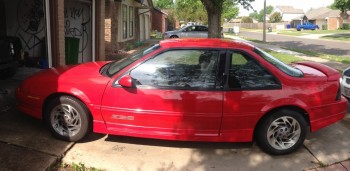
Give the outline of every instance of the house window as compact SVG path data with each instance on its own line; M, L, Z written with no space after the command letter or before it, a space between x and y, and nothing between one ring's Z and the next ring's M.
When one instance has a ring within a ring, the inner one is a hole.
M129 7L129 37L132 37L134 32L133 28L134 29L133 23L134 25L134 9L133 7Z
M126 39L128 35L127 24L127 13L128 15L127 10L127 5L124 5L123 3L122 10L123 24L122 29L123 27L123 39Z

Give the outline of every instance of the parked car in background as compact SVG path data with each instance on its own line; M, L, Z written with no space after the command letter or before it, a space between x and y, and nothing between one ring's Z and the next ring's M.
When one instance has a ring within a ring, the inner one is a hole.
M19 38L11 36L7 36L5 37L0 37L0 79L6 79L12 77L16 73L18 65L19 65L20 57L22 49L22 46Z
M342 74L342 78L340 82L341 82L341 91L342 95L343 95L349 99L350 99L350 67L346 69L345 69Z
M302 145L309 129L313 132L339 121L345 116L348 102L340 93L340 80L341 75L338 71L322 64L310 62L301 62L291 65L287 65L260 49L243 42L224 39L176 39L174 40L164 40L152 46L119 61L109 62L93 62L70 66L59 67L41 71L25 80L16 91L20 111L45 121L54 136L67 141L77 141L84 137L92 127L94 132L109 134L158 139L190 141L235 142L249 142L255 140L261 149L270 154L286 154L294 151Z
M319 26L310 22L307 22L296 26L297 31L306 30L318 30L319 28Z
M169 31L165 32L163 36L165 39L172 38L207 38L208 36L208 27L203 25L189 25L177 30L173 31Z

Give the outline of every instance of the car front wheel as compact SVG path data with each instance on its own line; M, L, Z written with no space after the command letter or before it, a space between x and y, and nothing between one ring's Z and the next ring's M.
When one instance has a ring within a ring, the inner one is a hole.
M284 109L275 112L263 119L261 123L258 125L256 133L256 141L259 147L264 151L270 154L278 155L287 154L292 152L299 148L303 143L305 139L307 132L307 124L304 117L298 112L291 110Z
M50 129L54 136L60 139L67 141L77 141L81 139L88 133L89 129L89 114L88 110L84 104L79 100L73 97L67 96L61 96L52 100L49 104L46 111L46 121Z

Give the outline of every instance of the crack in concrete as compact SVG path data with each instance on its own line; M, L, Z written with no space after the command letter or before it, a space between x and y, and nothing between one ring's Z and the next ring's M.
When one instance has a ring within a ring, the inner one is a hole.
M343 165L341 161L340 164L341 165L346 169L344 170L350 171L346 168L347 167Z
M303 144L303 146L313 157L317 160L317 164L320 166L324 163L316 157L312 151L308 148L307 147L307 146ZM317 168L319 168L318 166Z

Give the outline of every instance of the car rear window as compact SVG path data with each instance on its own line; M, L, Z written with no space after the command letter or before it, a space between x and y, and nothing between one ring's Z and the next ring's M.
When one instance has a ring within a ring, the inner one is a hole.
M280 70L286 74L293 77L303 77L303 72L298 69L284 63L274 57L273 56L258 48L254 48L256 49L252 50L268 62L273 65Z

